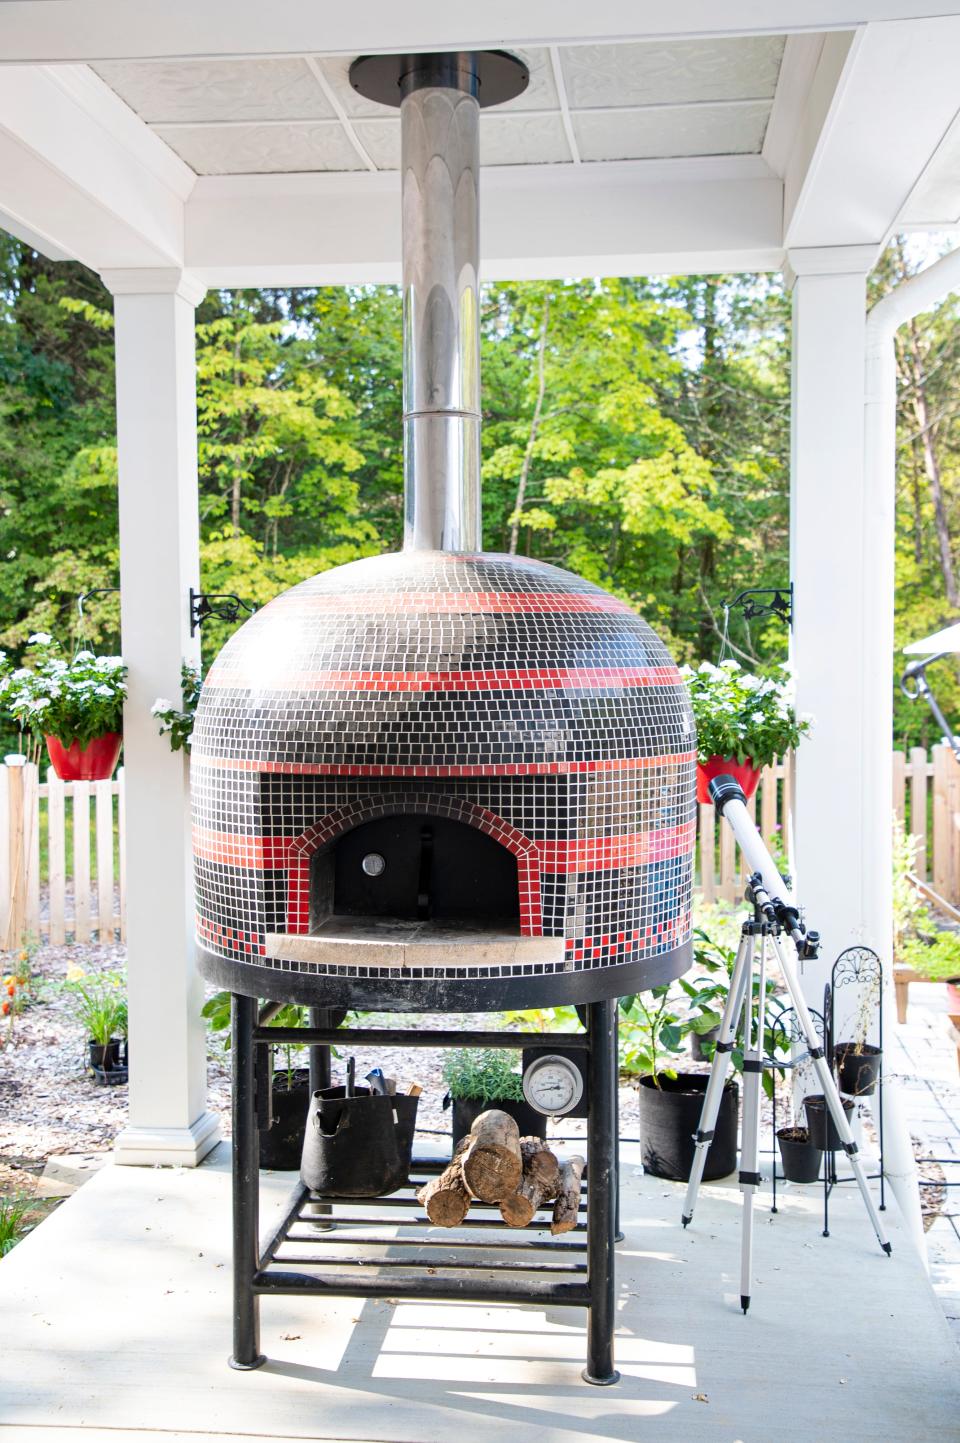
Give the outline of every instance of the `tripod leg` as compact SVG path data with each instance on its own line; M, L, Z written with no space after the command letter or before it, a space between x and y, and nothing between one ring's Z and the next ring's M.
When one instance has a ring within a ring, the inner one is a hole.
M713 1137L736 1030L736 1021L742 1007L752 969L754 935L746 930L742 934L719 1034L695 1140L696 1144L681 1220L685 1228L691 1222L709 1145Z
M744 1035L743 1090L744 1095L739 1183L743 1199L742 1218L740 1302L744 1313L748 1310L751 1296L754 1207L754 1196L760 1184L759 1157L760 1095L765 1006L767 938L763 935L760 951L758 1008L755 1025L753 1014L753 998L748 994L745 1005Z
M831 1073L828 1066L800 987L793 962L787 957L775 938L774 945L783 976L798 1018L822 1090L826 1105L856 1178L864 1204L882 1250L890 1256L892 1247L886 1236L866 1180L865 1173Z

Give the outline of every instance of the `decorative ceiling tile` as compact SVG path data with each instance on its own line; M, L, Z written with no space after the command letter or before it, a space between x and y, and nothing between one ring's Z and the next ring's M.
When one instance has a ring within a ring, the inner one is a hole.
M572 158L559 113L555 115L506 114L487 112L480 115L480 157L483 166L569 162ZM359 119L354 122L354 132L379 170L397 170L400 166L400 125L397 117L372 119Z
M305 120L335 117L335 113L307 62L301 58L216 61L134 62L104 63L94 67L102 79L144 120L155 123L236 120Z
M523 94L497 109L502 111L519 110L557 109L559 104L549 54L546 49L512 50L530 69L530 82ZM345 111L351 117L384 118L391 108L366 99L353 89L347 78L352 58L341 56L317 57L324 75Z
M785 40L782 35L685 41L632 43L565 48L560 53L567 95L572 109L685 103L700 101L772 98L776 87Z
M730 154L751 154L760 152L770 110L770 102L759 101L733 104L653 107L645 109L612 111L587 111L573 114L572 120L581 156L584 161L602 161Z
M156 128L158 136L200 175L298 172L345 171L364 169L363 164L339 122L307 124L247 125Z

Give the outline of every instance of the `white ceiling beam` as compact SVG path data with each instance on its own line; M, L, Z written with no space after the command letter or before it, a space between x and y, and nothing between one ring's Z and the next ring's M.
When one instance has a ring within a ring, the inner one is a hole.
M938 18L867 25L850 39L828 35L785 175L785 243L790 247L881 245L889 233L909 195L952 123L958 111L957 58L960 53L960 16L952 14Z
M13 67L0 73L0 210L8 217L10 230L33 243L53 260L73 256L96 269L182 265L184 203L196 180L192 172L85 66L33 67Z
M629 162L601 165L485 168L481 194L481 258L484 279L570 278L580 276L775 270L781 265L782 186L758 157L713 161ZM297 175L200 178L187 205L185 266L210 288L400 282L400 209L397 173L335 175Z
M855 28L864 23L911 16L960 14L960 0L763 0L724 0L678 0L666 7L661 0L593 0L588 6L581 0L498 0L453 4L448 0L370 0L354 6L319 5L316 0L201 0L164 0L163 4L133 3L129 0L4 0L0 5L0 58L20 62L328 53L608 43L633 39L659 39Z

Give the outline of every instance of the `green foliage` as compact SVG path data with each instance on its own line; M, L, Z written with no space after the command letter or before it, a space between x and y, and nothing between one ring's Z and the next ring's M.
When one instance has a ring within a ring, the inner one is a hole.
M184 750L190 752L196 710L199 700L202 682L200 669L184 662L181 668L181 703L178 708L165 698L157 698L150 711L160 724L160 735L169 734L171 751Z
M930 913L911 878L915 874L917 838L907 832L901 820L895 814L893 818L893 843L892 847L893 869L892 901L893 917L893 950L895 958L902 959L904 947L908 938L914 935L919 927L930 924Z
M757 767L769 765L797 745L810 728L811 718L798 718L792 703L792 682L789 675L763 678L744 671L738 662L729 658L717 666L705 661L695 670L685 667L681 670L692 704L697 731L698 757L703 762L716 755L742 762L749 760Z
M450 1051L445 1058L442 1081L454 1100L473 1100L488 1104L505 1101L522 1101L522 1076L517 1069L520 1059L520 1053L499 1049L463 1048Z
M904 944L899 957L927 981L960 982L960 933L941 931L935 933L931 939L913 937Z
M64 990L70 998L73 1016L90 1040L104 1047L111 1039L127 1036L128 1023L125 974L113 971L90 974L72 979L64 983Z
M27 1195L18 1194L11 1196L0 1196L0 1257L7 1255L30 1229L24 1223L34 1203Z
M675 1078L677 1073L672 1061L683 1051L684 1027L671 984L620 999L618 1019L619 1063L621 1072L631 1075L649 1075L659 1087L659 1077Z
M122 730L123 704L126 693L126 667L118 656L95 656L87 650L78 651L70 662L64 661L58 644L46 632L30 636L26 650L26 664L0 679L0 704L15 720L21 729L36 736L53 735L66 747L76 739L82 747L98 736Z
M522 1029L541 1032L580 1032L584 1030L574 1006L571 1005L520 1011L506 1011L502 1016L509 1027L518 1027Z

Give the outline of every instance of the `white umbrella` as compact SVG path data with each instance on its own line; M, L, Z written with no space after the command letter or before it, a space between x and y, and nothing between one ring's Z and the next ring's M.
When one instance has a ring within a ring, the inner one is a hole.
M931 655L944 652L960 652L960 621L947 627L923 639L905 646L903 650L905 655Z

